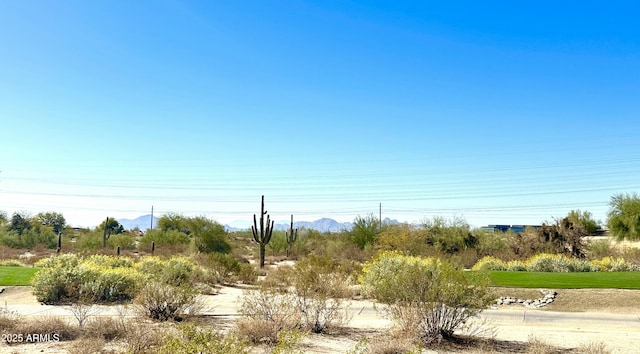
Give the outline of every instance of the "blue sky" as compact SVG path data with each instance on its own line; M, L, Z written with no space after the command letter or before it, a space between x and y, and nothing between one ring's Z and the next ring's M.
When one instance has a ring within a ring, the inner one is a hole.
M299 221L324 217L350 222L357 215L377 214L381 202L383 216L414 223L434 216L463 217L471 224L536 224L566 215L572 209L588 210L604 222L612 194L640 191L640 27L636 25L640 6L630 2L439 2L417 1L24 1L0 1L0 211L61 211L71 225L94 226L106 217L132 218L149 213L153 204L156 215L168 212L207 216L224 223L252 219L263 193L272 218L285 222L291 213Z

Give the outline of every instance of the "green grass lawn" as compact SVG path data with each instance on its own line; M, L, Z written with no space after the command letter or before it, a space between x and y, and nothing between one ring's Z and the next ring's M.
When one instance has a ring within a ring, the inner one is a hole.
M640 289L640 272L595 272L573 273L531 272L519 272L493 271L491 274L492 286L528 288L580 289L587 288L638 289Z
M40 268L23 267L7 266L0 266L0 286L19 286L30 285L30 282L33 276Z

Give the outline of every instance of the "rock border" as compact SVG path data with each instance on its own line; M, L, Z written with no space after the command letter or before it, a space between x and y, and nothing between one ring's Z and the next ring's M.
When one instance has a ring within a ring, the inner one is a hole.
M542 297L537 299L522 299L511 297L502 297L496 300L496 305L503 305L520 304L525 307L530 308L540 308L546 306L550 304L554 301L558 294L556 291L552 290L541 289Z

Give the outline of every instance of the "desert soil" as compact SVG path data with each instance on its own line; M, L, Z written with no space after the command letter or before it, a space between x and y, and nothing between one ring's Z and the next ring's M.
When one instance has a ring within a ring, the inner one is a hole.
M515 352L533 338L554 346L565 352L572 352L591 343L603 343L611 353L629 353L638 352L640 347L640 291L582 289L578 290L558 290L559 296L553 304L541 309L527 309L519 305L499 306L485 311L476 322L482 330L481 334L495 339L498 345L483 349L492 352ZM303 340L304 351L311 353L344 353L353 349L360 339L376 335L383 336L392 324L375 310L372 301L352 300L350 306L352 317L348 327L338 333L329 335L309 335ZM62 316L75 321L68 307L40 305L32 294L30 287L7 287L0 295L0 306L25 316ZM202 297L207 306L205 313L220 323L230 326L237 317L237 298L242 295L243 289L232 287L223 287L219 294ZM5 343L0 344L0 353L66 353L67 342L29 344L9 346ZM538 297L539 291L527 289L508 289L500 288L495 291L500 294L526 298ZM118 314L116 306L103 306L100 311L101 316ZM455 352L460 350L454 348L440 349L434 352Z

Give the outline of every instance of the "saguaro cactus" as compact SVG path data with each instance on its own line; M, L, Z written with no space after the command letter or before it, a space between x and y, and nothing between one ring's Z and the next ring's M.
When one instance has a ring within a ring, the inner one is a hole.
M287 247L286 254L287 258L289 257L290 251L292 244L296 241L298 232L298 231L297 227L294 231L293 226L293 215L291 215L291 220L290 227L289 231L285 233L285 235L287 243Z
M264 268L265 256L265 246L270 242L273 230L274 225L274 221L270 221L270 217L264 209L264 196L263 194L261 204L261 208L260 227L258 233L258 228L256 215L254 213L254 224L251 229L255 243L256 241L259 245L260 255L260 269ZM266 227L264 221L264 216L267 215Z
M61 251L62 241L62 233L60 232L59 231L58 236L57 248L56 252L58 255Z

